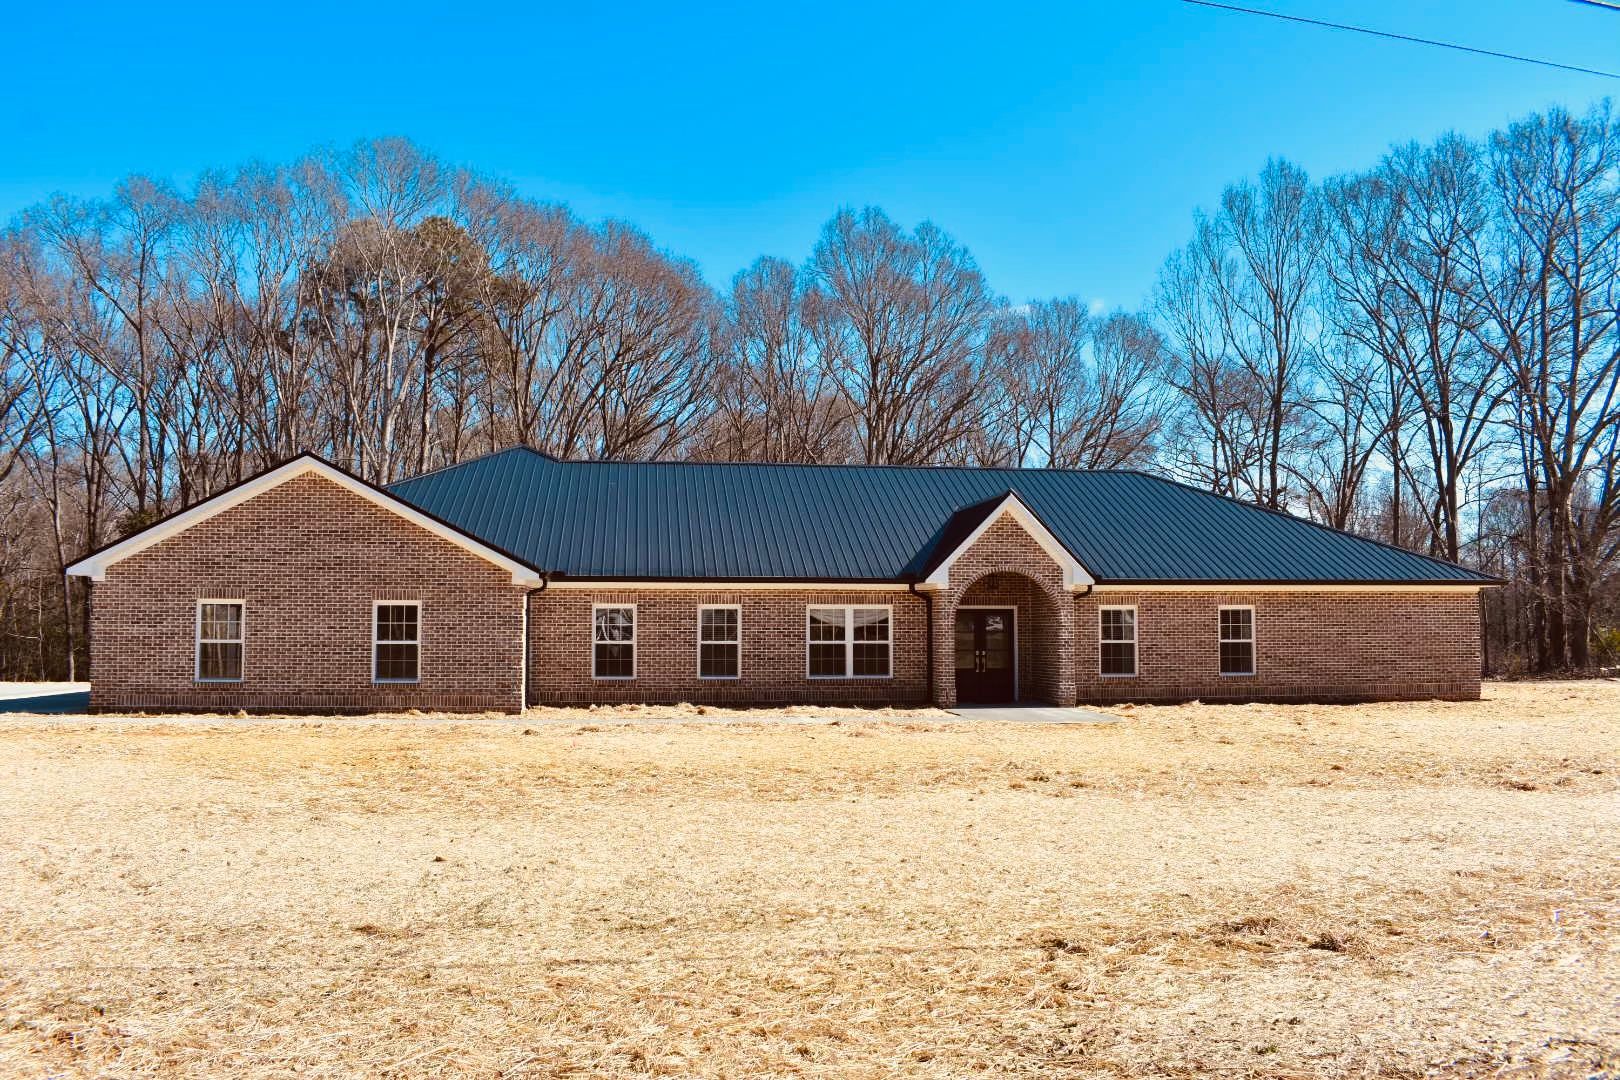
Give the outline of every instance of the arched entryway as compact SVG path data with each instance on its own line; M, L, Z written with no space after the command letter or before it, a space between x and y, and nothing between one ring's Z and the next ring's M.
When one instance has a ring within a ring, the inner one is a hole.
M985 574L966 589L952 612L956 701L961 704L1026 701L1062 704L1060 632L1061 613L1056 598L1036 580L1011 570Z

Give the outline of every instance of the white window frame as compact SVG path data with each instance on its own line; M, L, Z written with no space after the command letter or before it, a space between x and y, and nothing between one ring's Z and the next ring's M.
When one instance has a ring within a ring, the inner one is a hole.
M1217 661L1221 677L1252 677L1257 674L1258 666L1257 623L1255 608L1251 605L1220 605L1217 614ZM1245 672L1225 671L1219 655L1219 646L1226 643L1249 643L1251 661L1250 670ZM1220 616L1224 611L1249 611L1249 638L1225 638Z
M423 632L422 605L420 600L373 600L371 615L371 636L372 640L371 661L372 684L377 685L411 685L420 683L423 669ZM383 606L398 607L405 606L417 608L416 626L417 636L414 642L416 649L416 677L407 679L393 678L379 678L378 673L378 646L382 644L399 645L407 642L393 641L382 642L378 637L378 611Z
M627 681L637 678L639 662L639 648L637 642L639 631L639 613L637 603L593 603L591 611L590 634L591 666L593 680L610 681ZM596 636L597 611L605 609L627 609L631 610L631 635L627 641L597 641ZM597 655L596 648L598 644L628 644L631 648L631 673L627 675L601 675L597 673Z
M194 621L194 681L200 683L218 683L231 684L244 682L246 670L246 604L244 599L222 598L200 598L195 602ZM226 639L210 638L205 642L202 636L202 610L205 605L238 605L241 609L239 628L241 637L237 639ZM241 657L240 674L236 677L204 677L201 672L201 651L205 644L239 644Z
M696 658L698 679L706 681L735 681L742 677L742 629L741 606L736 604L700 604L697 610L697 653ZM705 675L702 668L703 656L703 648L705 644L714 645L734 645L737 651L736 675ZM736 612L737 638L733 641L716 641L704 639L703 613L712 610L728 610Z
M1141 663L1139 644L1139 613L1136 605L1101 605L1098 609L1098 677L1112 679L1135 678L1140 675ZM1127 644L1131 644L1132 654L1132 669L1129 673L1115 672L1104 672L1103 667L1104 646L1108 644ZM1103 614L1108 611L1128 611L1132 613L1131 625L1132 635L1130 639L1104 639L1103 634Z
M876 680L893 679L895 670L894 657L895 624L892 605L866 604L808 604L805 609L804 633L805 641L805 674L807 679L822 681L843 679ZM883 675L854 675L854 610L882 610L886 614L888 630L886 645L888 650L888 673ZM844 658L843 673L836 675L812 675L810 657L812 644L836 644L832 642L812 642L810 634L810 614L811 610L841 610L844 615Z

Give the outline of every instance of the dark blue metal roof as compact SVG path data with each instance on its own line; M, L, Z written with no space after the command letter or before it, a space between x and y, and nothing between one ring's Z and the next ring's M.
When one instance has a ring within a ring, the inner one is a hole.
M573 578L844 581L918 580L977 506L1013 491L1101 583L1490 583L1493 579L1473 571L1139 472L923 467L560 461L516 447L400 482L391 494L542 570Z

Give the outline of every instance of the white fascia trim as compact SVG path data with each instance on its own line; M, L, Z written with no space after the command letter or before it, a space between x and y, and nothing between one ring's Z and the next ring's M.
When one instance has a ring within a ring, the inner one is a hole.
M907 592L909 587L905 584L885 583L845 583L777 581L759 582L734 582L721 579L676 581L658 580L626 581L553 579L545 591L564 590L608 592L670 590L697 592L766 591L805 591L809 590L839 592Z
M1495 586L1490 583L1460 582L1456 583L1406 584L1351 583L1323 584L1302 583L1292 584L1248 584L1234 582L1205 584L1098 584L1091 590L1098 594L1129 594L1149 592L1209 593L1220 594L1275 593L1415 593L1448 594L1475 592Z
M241 504L292 479L309 474L320 476L438 537L511 572L513 584L537 588L542 582L542 576L526 565L476 541L388 495L311 456L303 455L191 508L68 567L66 573L103 582L109 566L149 548L223 512Z
M981 538L988 529L1004 516L1010 516L1061 568L1064 587L1069 590L1078 590L1093 586L1094 579L1079 562L1035 516L1015 494L1008 494L998 506L984 520L926 579L926 585L936 588L943 588L949 586L949 575L952 565Z

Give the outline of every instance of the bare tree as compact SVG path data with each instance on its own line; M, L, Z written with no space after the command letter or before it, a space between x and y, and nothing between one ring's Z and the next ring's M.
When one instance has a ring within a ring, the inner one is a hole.
M789 262L764 257L736 276L725 310L720 346L722 363L716 369L720 391L708 434L709 456L784 462L839 462L848 460L851 449L848 405L832 388L830 372L817 356L814 334L806 321L807 281Z
M1493 137L1490 156L1493 186L1501 207L1493 245L1478 272L1490 279L1480 301L1486 315L1478 338L1488 354L1508 371L1524 486L1530 573L1538 593L1533 631L1541 670L1588 667L1591 627L1599 580L1614 564L1620 512L1620 412L1615 409L1620 383L1620 216L1620 128L1606 103L1580 119L1558 109L1520 122Z
M1486 213L1475 145L1450 136L1429 149L1410 144L1391 153L1375 172L1328 185L1334 223L1335 257L1329 262L1339 299L1352 313L1341 323L1356 342L1384 360L1415 407L1413 421L1425 452L1420 460L1405 453L1393 464L1407 480L1424 485L1432 550L1453 560L1460 557L1464 532L1464 477L1488 449L1497 409L1505 393L1500 360L1479 345L1483 284L1473 270L1473 249L1485 226Z
M1013 464L1038 463L1057 468L1117 468L1148 463L1163 421L1164 342L1158 331L1141 318L1120 312L1095 320L1077 298L1032 303L1003 313L992 323L987 350L989 368L1003 373L1012 406L1008 420Z
M1170 325L1186 391L1204 399L1197 407L1207 424L1223 423L1234 412L1246 418L1248 428L1235 437L1212 430L1211 437L1231 444L1217 449L1226 460L1216 467L1230 488L1250 495L1262 505L1277 509L1286 503L1287 460L1303 420L1303 387L1319 327L1310 305L1321 267L1321 222L1317 195L1304 173L1288 162L1275 159L1266 163L1257 186L1246 182L1226 188L1216 216L1198 220L1192 244L1167 266L1160 303Z
M985 323L995 303L970 254L935 226L925 222L909 235L876 208L839 212L825 228L809 263L814 285L808 294L807 313L822 366L853 417L861 460L869 463L914 464L937 461L949 447L960 444L978 422L979 370Z

